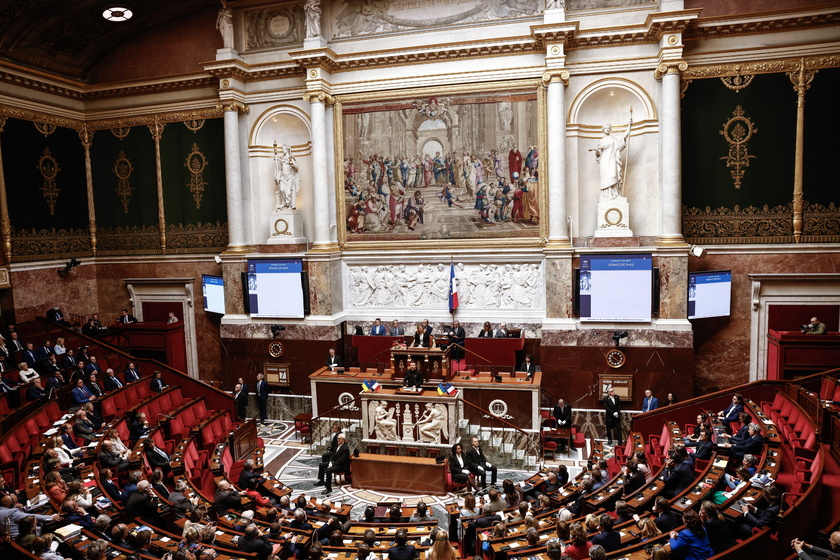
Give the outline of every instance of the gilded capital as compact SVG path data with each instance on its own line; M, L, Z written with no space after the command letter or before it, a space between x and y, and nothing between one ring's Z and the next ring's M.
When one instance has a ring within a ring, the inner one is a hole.
M244 114L248 114L250 110L248 106L240 101L232 100L226 100L217 104L217 107L226 112L232 111Z
M656 80L662 79L665 74L672 73L678 74L688 69L688 63L682 59L676 59L674 60L666 60L659 63L654 73Z
M79 137L83 146L87 152L92 144L94 132L88 128L87 124L84 124L82 128L78 132Z
M545 86L551 82L562 82L566 86L568 86L570 75L569 71L566 69L551 69L545 71L542 75L541 80Z
M335 103L335 98L331 95L323 91L311 91L313 92L308 92L303 95L303 99L311 103L321 103L330 104L330 105Z

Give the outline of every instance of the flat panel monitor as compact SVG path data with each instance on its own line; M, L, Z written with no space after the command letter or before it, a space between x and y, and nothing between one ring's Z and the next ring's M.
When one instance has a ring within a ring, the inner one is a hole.
M247 270L247 289L249 314L253 317L278 318L303 318L305 314L304 305L304 284L302 264L302 259L263 259L248 261Z
M653 270L651 254L593 254L580 257L579 291L580 295L580 321L607 322L650 322L653 292Z
M214 313L225 314L225 298L224 289L225 287L223 278L218 276L202 275L202 290L204 311Z
M730 269L726 271L712 271L690 272L688 279L688 318L693 319L730 316L732 273Z

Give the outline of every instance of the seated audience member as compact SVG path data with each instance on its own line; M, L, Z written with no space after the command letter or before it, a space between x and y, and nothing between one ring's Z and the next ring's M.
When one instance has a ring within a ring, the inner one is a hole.
M85 367L85 373L88 378L93 374L97 374L97 375L101 373L101 366L98 364L96 356L90 356L87 360L87 364Z
M662 491L661 495L666 498L672 498L678 495L691 485L695 479L693 466L689 462L684 460L680 453L673 450L666 465L664 482L665 487Z
M336 354L335 348L330 348L328 352L328 356L326 360L326 366L334 371L338 368L342 367L343 363L341 357Z
M621 537L619 533L613 529L614 521L613 517L605 513L598 518L599 524L599 532L592 540L593 545L600 545L604 547L605 551L609 553L622 547L621 542Z
M164 479L164 472L160 469L155 469L149 478L149 481L154 491L161 497L168 500L170 496L169 489L165 485L163 481Z
M630 497L645 485L646 481L646 476L638 469L638 462L633 458L629 458L622 468L622 476L624 483L622 489L623 497Z
M521 523L524 521L528 514L530 507L529 503L523 499L518 505L516 511L510 511L507 515L506 523L511 524Z
M519 366L517 371L521 371L526 372L528 378L533 377L535 370L536 366L533 362L533 358L531 354L527 354L523 362Z
M754 475L757 469L758 459L755 455L747 454L742 457L741 464L736 470L736 476L730 475L727 473L724 474L724 481L728 489L732 491L744 480L746 480ZM739 474L738 474L741 467L745 468L748 474L746 478Z
M95 428L92 422L87 417L86 413L82 408L74 414L75 420L73 426L74 435L83 439L89 442L93 442L96 439Z
M128 480L121 494L121 503L125 506L133 493L137 490L138 484L142 480L143 475L141 471L132 471L129 475Z
M61 424L60 431L60 436L62 443L62 447L64 448L73 455L80 455L84 454L84 448L81 448L77 443L73 434L73 427L70 423Z
M671 509L670 501L662 496L658 496L652 509L652 513L657 516L654 520L656 525L662 533L666 533L678 527L682 524L681 519ZM638 525L641 518L635 513L633 516Z
M81 409L85 411L87 419L90 421L96 431L99 431L105 423L105 419L97 413L94 407L93 403L89 402L83 405Z
M140 411L135 417L129 427L129 439L133 444L137 442L149 432L149 422L147 421L145 412Z
M500 323L498 328L493 331L493 338L507 338L507 328L505 322Z
M257 487L259 479L252 478L248 480L245 493L247 497L254 501L255 504L260 507L270 507L272 504L269 498L264 497L258 490Z
M19 369L23 370L23 363L27 364L28 368L27 369L31 368L33 370L26 373L29 375L33 374L37 375L34 369L38 361L37 355L34 346L30 341L25 344L25 348L20 354L23 361L19 366ZM21 379L25 379L22 376L21 374Z
M52 550L52 546L54 541L54 534L50 533L40 537L36 537L32 542L32 554L43 560L64 560L64 557L60 554Z
M38 363L42 362L48 359L49 357L54 355L51 342L49 340L45 340L41 347L37 348L35 352L36 359Z
M38 536L36 533L37 521L34 516L28 515L18 523L19 533L15 541L26 550L30 550L32 542Z
M493 338L493 330L489 321L485 321L482 328L477 336L480 338Z
M124 374L125 383L131 383L140 380L140 375L133 362L132 362L127 365Z
M392 336L405 336L405 328L400 325L399 321L395 319L392 321L389 333L391 337Z
M29 402L38 401L42 400L46 398L46 392L42 388L40 379L35 378L37 379L33 379L28 383L25 395L25 399Z
M376 318L373 325L370 330L370 336L382 336L386 335L386 327L382 323L380 318Z
M67 486L67 495L66 500L70 500L76 502L79 507L86 509L93 506L93 500L91 492L88 488L84 487L80 481L72 481Z
M61 369L66 370L71 370L77 366L78 360L73 349L68 349L65 353L61 355L61 359L58 364Z
M837 557L840 552L840 531L833 531L829 537L829 541L831 550L813 546L800 539L794 539L791 544L798 557L804 560L816 557L822 557L829 558L833 556Z
M237 546L237 550L246 553L256 553L258 560L267 560L273 551L273 546L266 536L261 535L256 525L252 523L245 528L244 536L239 539Z
M99 486L106 498L113 502L121 502L121 493L119 489L113 481L113 474L111 468L102 468L99 472Z
M13 493L0 498L0 525L4 524L7 519L9 522L10 538L15 539L19 536L20 532L19 525L23 519L30 516L35 518L35 520L44 522L55 521L61 518L60 514L50 515L44 515L28 513L18 506L17 496Z
M414 560L420 556L414 545L408 545L408 535L405 529L398 529L394 538L394 542L395 544L388 549L388 556L389 560Z
M616 501L615 510L616 518L615 525L619 525L626 522L632 521L633 519L632 513L626 501L620 499Z
M590 557L590 553L593 543L587 541L586 532L581 522L577 521L572 523L570 527L570 534L571 544L566 547L564 553L575 560L585 560Z
M39 379L40 377L39 373L34 369L34 365L30 366L27 362L21 362L19 365L19 373L18 375L21 383L26 384L35 379Z
M94 520L90 514L89 514L73 500L65 500L62 504L61 509L62 519L68 523L80 525L86 529L90 529L94 527Z
M116 321L117 323L124 324L131 324L139 322L135 317L129 314L127 309L122 309L121 314Z
M637 524L640 530L640 536L642 542L656 537L663 534L657 526L653 518L647 517L641 519Z
M429 516L428 507L426 503L420 500L417 505L414 514L410 517L409 522L435 521L435 518L430 515Z
M151 438L147 438L144 443L145 456L149 463L153 469L161 469L166 476L171 472L171 459L166 451L156 446L154 442Z
M705 429L700 432L700 439L695 451L688 454L694 460L709 460L712 456L716 448L715 444L711 438L711 432Z
M106 391L114 391L123 387L123 383L116 375L112 368L106 368L106 376L104 380L104 387Z
M169 387L162 378L162 374L160 371L156 370L153 375L153 377L150 381L150 388L152 392L161 393L165 389Z
M150 482L146 480L142 480L137 483L137 488L128 499L126 506L126 515L127 519L133 519L138 516L146 523L153 524L158 520L158 514L157 499L154 495Z
M592 492L593 480L589 477L585 477L581 485L581 490L575 500L568 505L568 509L576 516L579 516L583 514L583 509L586 502L586 496Z
M57 362L57 359L55 355L51 355L38 363L37 369L40 373L42 378L49 378L54 375L56 371L62 371Z
M55 370L53 375L48 378L45 389L46 389L47 393L57 390L66 385L65 380L60 370Z
M422 324L417 326L410 347L415 348L435 348L436 346L435 338L431 335L431 331L424 328Z
M645 392L645 396L643 400L642 412L645 413L659 408L659 402L657 398L653 396L652 390L648 389Z
M168 501L172 504L172 508L176 520L184 518L188 512L194 508L197 502L197 498L189 499L185 493L188 487L186 480L181 478L175 483L174 491L169 494Z
M764 440L759 425L751 422L748 427L748 438L742 442L734 444L720 444L730 449L730 462L736 464L741 461L746 454L757 455L761 454L764 444Z
M55 322L67 327L72 325L67 321L65 316L61 310L59 305L56 304L46 312L46 318L51 321Z
M75 382L75 387L71 392L71 399L75 406L80 406L88 402L96 400L96 397L85 387L83 378L77 378Z
M57 357L59 357L66 353L67 351L65 344L65 340L64 337L58 337L55 343L52 348L53 350L53 354Z
M683 519L687 529L680 531L671 531L670 536L670 544L671 554L676 554L680 558L687 560L705 560L714 555L702 521L697 512L691 509L686 509L683 514Z
M598 469L594 469L590 472L593 482L593 486L592 490L597 491L601 489L607 482L602 478L602 472Z
M826 325L818 320L817 316L811 318L810 322L808 323L808 327L807 331L803 326L803 334L810 335L822 335L826 333Z
M717 414L720 422L724 427L728 433L730 430L729 426L731 422L736 421L739 417L739 415L744 409L743 403L744 401L743 397L739 392L732 397L732 403L724 410L718 412Z
M218 484L214 497L215 508L218 513L221 514L228 509L233 509L237 511L241 510L241 496L239 492L235 490L228 480L221 480Z
M245 528L249 525L253 523L254 511L249 509L242 512L239 518L234 525L233 530L237 532L244 532Z
M97 372L91 372L88 377L88 381L85 385L89 392L100 399L104 394L104 392L97 380Z
M744 517L739 518L733 527L733 536L740 539L746 539L750 537L754 528L761 529L765 527L770 527L772 531L777 526L779 514L781 510L781 494L775 485L764 487L763 492L762 500L766 503L766 507L761 508L747 503L742 503L740 507Z
M738 431L734 435L724 434L720 434L720 437L727 438L729 443L734 444L741 443L749 439L749 425L752 419L749 413L745 412L739 413L739 422L742 424Z
M718 490L712 493L712 501L716 504L721 504L729 499L744 487L750 483L751 477L747 468L742 465L737 468L735 476L728 476L728 481L725 482L726 485L733 484L733 485L730 489L727 485L727 490Z
M455 560L460 556L450 544L448 532L444 530L440 530L437 534L431 548L427 553L426 558L429 560Z
M67 484L58 471L53 471L46 475L44 482L46 493L54 504L61 504L65 499L67 495Z
M472 477L467 465L466 458L463 452L463 447L461 443L455 443L452 447L449 463L449 469L453 482L457 484L466 484L466 486L476 492L478 488Z
M113 546L129 550L131 549L131 544L127 541L128 533L129 535L128 528L124 523L119 523L111 528L110 537L111 542Z
M736 545L736 541L732 536L729 523L723 515L718 510L714 503L707 500L701 503L700 514L700 518L704 525L713 553L718 554Z
M151 554L150 548L152 533L150 530L144 529L133 534L131 544L134 551L140 554ZM156 556L153 553L152 556Z
M675 405L678 401L675 395L675 393L671 392L669 392L666 397L665 404L665 406Z

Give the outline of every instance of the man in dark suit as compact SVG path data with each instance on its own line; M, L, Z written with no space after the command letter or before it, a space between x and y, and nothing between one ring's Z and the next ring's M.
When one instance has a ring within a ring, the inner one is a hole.
M691 464L687 461L684 461L681 455L674 451L670 456L665 470L666 475L663 481L665 486L660 494L667 499L673 498L690 486L694 480L694 471Z
M341 429L341 425L336 422L332 426L333 435L331 439L331 442L326 452L322 456L322 461L319 465L318 481L314 484L317 486L321 486L325 485L324 478L324 472L329 466L331 460L338 448L338 439Z
M709 460L715 450L716 446L711 440L711 435L708 430L703 429L700 433L700 439L694 452L688 454L692 459Z
M97 362L96 356L90 356L88 363L85 367L85 372L88 377L92 374L101 374L101 366Z
M314 530L313 525L307 521L307 516L304 510L299 507L294 512L294 519L289 523L289 527L302 531L311 532ZM305 558L307 551L299 540L293 544L294 552L297 558Z
M429 323L429 319L425 319L420 323L423 328L426 335L431 335L433 330Z
M35 353L36 357L39 362L46 360L50 356L55 354L51 346L51 342L48 340L46 340L41 347L38 348Z
M621 537L619 533L613 530L614 518L608 514L604 513L599 518L599 527L600 531L592 540L593 545L601 545L608 553L622 548Z
M398 320L393 320L391 325L390 332L390 336L405 336L405 328L399 324Z
M424 380L421 372L417 370L415 365L413 362L409 362L409 368L406 372L403 382L403 387L410 387L421 388L422 384Z
M743 403L743 396L739 393L733 396L731 404L724 410L718 412L719 421L725 428L728 434L730 431L730 423L737 420L739 418L739 414L744 410Z
M7 345L10 351L12 357L17 361L15 357L15 353L22 352L25 348L23 344L19 339L19 336L17 332L11 332L9 335L9 342Z
M153 377L150 381L150 390L157 393L160 393L169 386L163 381L161 371L156 370Z
M136 368L134 363L129 363L126 368L124 374L124 378L126 383L131 383L140 379L140 374Z
M273 546L266 536L260 535L259 531L256 525L252 523L245 527L244 536L239 539L237 546L237 550L246 553L256 553L257 560L266 560L273 551Z
M534 376L535 370L535 364L533 363L533 359L531 355L527 354L523 362L519 365L518 371L522 371L527 373L527 377L530 378Z
M158 512L157 499L154 495L151 485L147 480L140 480L137 485L137 490L130 496L126 505L126 519L133 519L138 516L145 522L151 524L158 522L159 518Z
M381 318L376 318L373 325L370 330L370 336L383 336L386 334L386 330L385 326L381 322Z
M615 432L617 445L620 445L622 440L622 432L620 422L620 415L621 405L620 400L615 394L614 388L611 385L608 389L608 394L604 397L602 402L605 410L606 416L605 422L606 426L606 433L608 441L608 445L612 444L613 435Z
M28 383L25 395L25 400L28 402L38 401L46 398L46 393L43 388L42 390L40 378L34 378Z
M503 323L500 323L499 327L493 331L493 337L496 338L506 338L507 336L507 332L506 323L502 322Z
M762 499L767 503L767 507L762 508L742 502L741 509L744 517L737 522L732 528L732 533L735 538L742 539L746 539L750 537L754 528L761 529L769 526L771 530L775 529L778 523L781 509L781 494L775 485L764 487Z
M51 391L60 389L62 387L66 384L63 376L60 370L56 370L52 376L47 380L46 389L48 393Z
M137 414L132 422L129 426L129 440L134 443L135 443L148 433L149 429L149 424L146 419L146 413L141 411Z
M155 445L154 441L149 437L145 442L145 456L153 470L158 468L162 470L165 475L171 472L171 459L166 452Z
M558 428L570 429L572 424L572 408L564 399L560 398L553 410L553 415L557 423ZM569 443L570 447L574 447L570 439Z
M77 359L75 355L74 350L68 349L66 353L62 357L60 367L65 370L74 368L77 364Z
M465 355L464 345L466 336L465 329L461 326L459 320L454 320L452 326L447 333L449 345L449 355L451 360L459 362L464 359Z
M60 372L61 370L57 363L57 359L55 355L52 355L45 359L41 361L38 365L38 370L42 377L48 378L52 376L56 372Z
M104 382L105 389L108 391L113 391L122 388L123 384L115 374L114 370L111 368L106 368L106 376Z
M38 360L36 352L32 343L30 341L21 353L21 360L29 365L30 368L34 368Z
M330 348L328 357L326 361L326 366L330 368L334 371L338 367L342 367L342 362L341 357L336 355L336 351L335 348Z
M251 480L256 480L258 484L266 481L261 474L254 471L254 462L251 458L244 462L238 483L239 488L245 488L247 489Z
M218 487L214 495L214 506L216 510L220 515L229 509L233 509L238 512L242 509L241 496L239 492L234 489L231 483L223 479L218 483Z
M176 484L174 491L169 494L168 500L172 505L172 507L176 520L185 517L186 513L190 511L194 508L193 502L183 493L187 491L188 486L186 480L180 478Z
M346 441L344 434L340 433L337 437L337 442L338 446L335 452L331 458L329 466L324 471L324 480L325 486L324 495L330 494L333 491L331 486L333 473L338 472L348 473L350 469L350 454L349 447Z
M749 423L748 430L749 437L745 440L739 443L733 444L721 444L725 447L730 447L730 460L735 464L740 463L746 454L760 455L763 448L764 440L758 425L754 423Z
M102 441L99 458L100 462L104 467L117 469L119 471L126 471L129 467L129 462L127 459L123 459L115 449L112 441L106 439Z
M248 394L242 390L242 385L238 382L234 388L234 393L233 395L238 417L240 421L246 421L246 412L248 400Z
M95 400L97 398L85 387L83 378L77 378L75 388L71 392L71 399L76 406L80 406L87 402Z
M389 560L414 560L420 556L414 545L408 545L408 536L405 529L398 529L394 538L395 545L388 549L388 556Z
M261 372L257 374L257 378L255 390L259 408L260 420L261 423L265 423L267 419L267 404L269 393L268 386L264 379L264 374Z
M653 396L652 391L648 388L645 392L645 397L643 400L642 412L645 413L657 409L659 406L659 402L657 398Z
M465 453L466 457L467 467L476 477L480 479L483 488L487 487L487 471L491 472L491 484L495 486L497 479L497 468L487 460L481 448L478 437L473 436L471 440L471 444L469 448Z
M70 327L71 325L66 319L59 306L54 304L53 308L49 309L46 314L48 320L64 325L62 326Z
M104 394L104 392L100 386L97 381L97 373L91 373L88 381L85 385L89 392L98 398L101 398Z
M119 318L117 322L121 324L128 324L137 323L138 321L136 318L128 313L127 309L123 309Z

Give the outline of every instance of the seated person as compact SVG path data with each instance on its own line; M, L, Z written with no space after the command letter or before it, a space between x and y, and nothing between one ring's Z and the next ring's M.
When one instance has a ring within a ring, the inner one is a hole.
M527 373L527 377L529 378L533 377L536 367L533 361L531 354L527 354L523 362L519 366L518 371L522 371Z
M422 374L419 370L417 370L415 362L409 362L409 367L403 380L403 387L407 388L412 387L419 389L424 381Z
M733 537L741 539L748 539L752 534L753 528L761 529L765 527L775 528L778 522L778 517L781 510L781 494L775 485L764 487L763 492L762 500L766 503L766 507L762 508L743 502L740 507L744 517L739 519L733 527Z
M819 321L818 317L814 316L816 317L812 317L808 325L808 330L803 329L803 334L810 335L822 335L826 333L826 328L825 324Z
M493 338L493 331L490 322L485 321L481 330L477 336L480 338Z
M693 483L694 479L694 470L691 464L687 461L685 461L682 455L676 451L672 451L666 466L664 479L665 487L662 491L662 496L669 499L674 497L681 493Z
M730 460L736 464L747 454L760 455L764 444L764 439L760 431L760 427L754 423L750 423L748 427L749 438L740 443L731 443L721 444L721 446L730 448Z
M326 366L330 368L330 369L334 371L338 368L342 366L342 362L341 357L337 356L335 348L330 348L328 357L326 361Z
M507 338L507 327L505 322L500 323L498 328L493 331L493 338Z
M614 521L613 517L604 512L598 519L599 532L592 540L593 545L601 545L609 553L622 547L620 534L613 529Z
M732 396L732 403L724 410L718 412L717 415L727 432L728 433L730 431L729 424L739 418L739 414L744 410L743 404L744 400L742 395L739 393Z
M428 507L426 503L422 501L419 501L416 507L415 513L410 517L409 522L414 522L435 521L435 518L430 515L429 516Z
M431 334L431 331L427 330L422 324L417 326L412 342L409 347L416 348L434 348L436 345L434 338Z
M382 323L380 318L376 318L373 325L370 330L370 336L382 336L386 335L386 327Z

